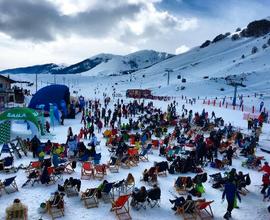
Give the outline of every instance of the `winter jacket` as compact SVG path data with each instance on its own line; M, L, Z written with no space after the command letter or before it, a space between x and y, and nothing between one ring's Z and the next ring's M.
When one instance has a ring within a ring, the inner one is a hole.
M74 152L75 151L77 150L77 141L75 140L70 140L68 143L69 150Z
M269 185L270 183L270 177L268 173L267 173L263 175L262 180L263 184L265 185Z
M93 136L90 142L91 145L92 143L95 147L97 144L97 137L95 136Z
M230 182L229 182L225 184L224 191L222 197L222 199L224 199L226 194L226 200L229 202L233 202L235 198L235 194L238 198L240 202L241 200L241 198L237 190L236 185Z
M57 154L53 154L52 160L54 167L58 167L60 162L59 160L59 156Z
M28 211L27 206L26 206L21 203L14 203L6 209L6 220L27 220L27 213Z
M263 171L268 174L270 175L270 166L269 165L265 165L260 169L259 170L259 171Z

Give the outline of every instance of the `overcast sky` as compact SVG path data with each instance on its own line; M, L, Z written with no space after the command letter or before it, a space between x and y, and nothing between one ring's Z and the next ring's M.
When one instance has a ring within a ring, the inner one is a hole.
M181 53L221 33L232 32L238 27L244 27L251 21L264 18L269 16L270 0L0 0L0 69L53 62L71 64L100 53L126 54L143 49L152 49L172 53Z

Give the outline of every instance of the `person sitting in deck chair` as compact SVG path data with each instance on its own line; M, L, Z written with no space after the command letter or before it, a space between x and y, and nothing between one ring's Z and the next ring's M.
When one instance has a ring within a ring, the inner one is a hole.
M177 211L177 208L184 208L186 213L193 213L195 208L195 201L192 200L192 196L190 195L188 195L186 199L182 196L181 197L177 197L177 198L173 200L168 200L173 204L175 205L171 208L171 209L175 211Z
M107 180L104 180L97 188L97 198L99 198L99 200L102 196L102 192L105 186L105 185L109 183Z
M22 202L18 199L15 199L13 203L13 204L6 208L6 220L15 220L13 219L27 220L28 210L27 206L21 203Z
M177 197L173 200L169 199L170 202L174 205L171 209L175 211L176 211L178 207L182 207L182 206L185 202L185 198L182 196L178 197Z
M152 206L150 207L154 207L158 200L160 200L161 195L161 191L159 187L158 188L157 184L154 184L152 189L151 189L147 191L148 197L147 199L148 203ZM154 202L156 203L153 203Z
M59 185L58 184L58 189L60 192L64 192L66 187L70 186L72 187L76 187L78 192L80 192L81 184L81 180L79 179L75 179L72 177L68 178L70 179L66 179L63 186Z
M141 205L142 207L143 205L146 201L147 197L147 192L145 187L143 186L139 189L135 188L135 189L132 194L132 197L131 206L136 207L138 209L140 209Z
M182 207L184 207L186 213L193 213L195 209L195 202L196 201L192 200L192 196L190 195L188 195Z
M63 195L64 196L65 194L64 193L60 193L56 191L53 196L48 202L51 206L57 206L58 209L59 207L59 209L64 207Z
M29 183L33 184L31 185L33 186L35 182L39 182L40 180L40 174L38 170L35 170L31 172L30 173L27 178L27 181L21 186L24 187Z
M157 178L156 167L151 167L149 170L145 169L143 173L143 181L148 182L156 183L157 182Z

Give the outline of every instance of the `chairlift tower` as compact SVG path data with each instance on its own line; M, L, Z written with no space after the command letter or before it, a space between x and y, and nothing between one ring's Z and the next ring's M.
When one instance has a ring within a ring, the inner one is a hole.
M243 79L233 79L229 77L227 78L229 79L226 79L228 85L233 86L234 88L234 93L232 105L235 106L236 106L237 92L237 90L238 86L245 87L245 85L243 85Z
M170 73L174 71L171 69L167 69L169 68L165 69L165 72L167 72L167 85L169 85L170 81Z

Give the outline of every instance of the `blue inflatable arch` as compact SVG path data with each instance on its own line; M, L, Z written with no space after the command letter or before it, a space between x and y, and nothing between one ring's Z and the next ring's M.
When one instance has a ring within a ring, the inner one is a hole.
M56 85L51 85L44 87L37 91L35 95L32 98L30 102L28 107L34 109L38 109L39 105L43 104L45 105L44 110L47 112L51 111L50 110L50 103L52 103L62 110L66 113L66 109L67 107L70 103L70 94L68 86L55 84Z

